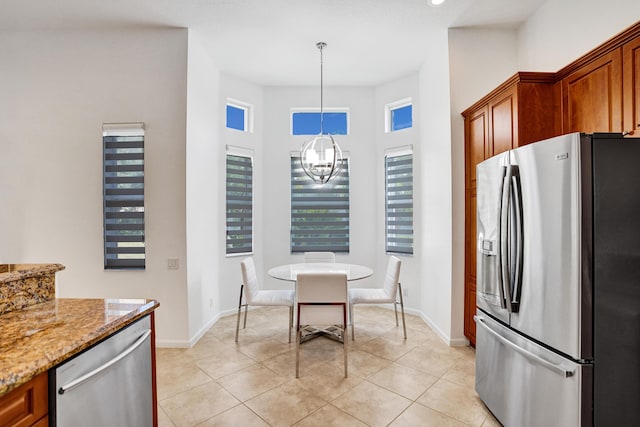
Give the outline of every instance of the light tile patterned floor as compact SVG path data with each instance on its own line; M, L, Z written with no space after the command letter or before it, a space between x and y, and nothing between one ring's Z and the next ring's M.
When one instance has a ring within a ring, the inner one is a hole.
M349 378L343 378L342 345L323 337L302 344L300 379L295 379L295 343L289 344L287 334L288 312L287 308L262 308L250 310L246 329L241 329L239 344L234 342L236 315L221 318L192 349L157 349L157 366L160 427L203 426L428 426L500 426L474 392L474 351L471 347L455 348L447 346L419 317L407 315L407 340L403 339L402 326L396 328L393 312L384 308L372 306L356 306L355 311L356 340L349 342Z

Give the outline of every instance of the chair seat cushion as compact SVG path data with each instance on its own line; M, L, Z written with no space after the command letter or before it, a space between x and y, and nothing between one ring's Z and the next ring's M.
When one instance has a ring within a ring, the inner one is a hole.
M248 301L249 305L280 306L293 306L294 302L294 290L259 290L252 293L251 301Z
M393 303L394 299L390 298L385 292L384 289L376 288L354 288L349 290L349 299L351 304L368 303Z

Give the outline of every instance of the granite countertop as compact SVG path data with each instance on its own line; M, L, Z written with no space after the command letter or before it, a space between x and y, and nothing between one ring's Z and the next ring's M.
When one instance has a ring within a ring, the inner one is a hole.
M20 280L44 274L54 273L66 269L62 264L51 264L0 264L0 284L8 282Z
M25 383L37 375L48 370L156 309L160 305L157 301L150 299L55 299L0 315L0 396Z

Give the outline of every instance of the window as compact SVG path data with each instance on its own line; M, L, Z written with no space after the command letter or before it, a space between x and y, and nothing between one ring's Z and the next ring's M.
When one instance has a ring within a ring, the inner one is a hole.
M228 99L226 106L226 128L234 129L245 132L252 132L252 116L253 110L251 105L240 101Z
M385 105L385 131L388 132L396 131L412 127L412 100L409 98Z
M144 126L141 122L133 124L103 124L103 211L104 233L104 269L145 269L144 182Z
M226 159L226 254L244 254L253 252L253 160L251 151L228 147Z
M412 153L396 152L392 155L388 153L385 157L385 180L386 192L385 203L386 253L413 254L413 180Z
M316 184L306 175L301 166L299 157L291 156L291 253L297 253L311 251L325 251L349 253L349 174L348 159L343 159L338 166L339 174L323 185Z
M293 111L291 117L292 135L316 135L320 134L320 129L321 115L319 111L315 112L311 111ZM348 111L329 111L325 110L322 114L323 119L322 126L323 134L340 135L348 135Z

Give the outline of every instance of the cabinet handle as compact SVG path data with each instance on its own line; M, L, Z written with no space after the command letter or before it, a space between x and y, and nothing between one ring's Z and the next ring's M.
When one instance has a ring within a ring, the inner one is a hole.
M628 131L626 131L626 130L622 132L622 134L623 136L632 135L634 134L634 130ZM640 124L637 126L640 127Z

